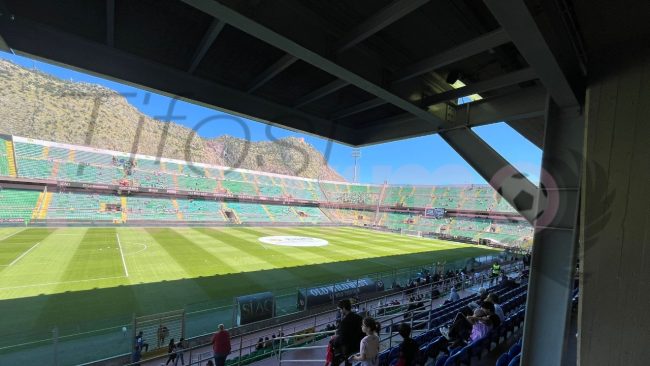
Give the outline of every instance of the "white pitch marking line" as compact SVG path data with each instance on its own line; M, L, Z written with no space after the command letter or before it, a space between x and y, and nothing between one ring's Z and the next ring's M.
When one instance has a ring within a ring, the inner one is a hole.
M41 243L39 242L38 242L17 258L8 265L9 266L11 266L17 262L32 250Z
M118 233L116 233L116 237L117 239L118 245L120 252L123 265L126 276L127 277L129 276L127 267L125 261L124 255L122 249L120 238Z
M67 281L57 282L43 283L30 285L26 285L7 287L1 287L0 290L7 290L24 288L35 287L55 285L67 284L72 283L76 283L96 281L103 280L123 278L126 278L126 276L115 276L111 277L106 277L90 279L80 280Z
M148 245L145 243L133 243L130 245L139 245L143 246L143 248L135 252L131 253L127 253L126 255L132 256L139 253L147 250L148 249Z
M8 234L10 235L3 237L5 238L0 239L0 241L4 241L4 240L9 238L25 230L26 229L21 229L17 231L12 233L13 234Z

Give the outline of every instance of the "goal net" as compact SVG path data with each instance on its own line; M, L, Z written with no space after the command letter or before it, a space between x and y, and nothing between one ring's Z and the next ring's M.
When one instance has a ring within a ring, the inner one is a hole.
M417 237L422 237L422 231L413 230L403 229L404 228L400 229L400 233L401 235Z

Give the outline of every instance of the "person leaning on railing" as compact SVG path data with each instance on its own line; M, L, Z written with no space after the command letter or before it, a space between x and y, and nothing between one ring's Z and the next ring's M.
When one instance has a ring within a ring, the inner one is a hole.
M380 332L381 327L380 323L369 317L363 319L362 328L361 328L366 335L360 342L360 352L357 354L349 357L346 363L350 361L360 361L360 366L379 366L378 358L380 347L379 330Z

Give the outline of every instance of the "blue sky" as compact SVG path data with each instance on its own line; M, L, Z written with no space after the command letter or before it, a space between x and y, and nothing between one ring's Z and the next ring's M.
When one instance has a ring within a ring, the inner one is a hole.
M312 136L295 132L230 115L211 109L181 101L173 102L171 98L146 91L127 85L8 53L0 52L0 57L29 68L36 68L41 71L63 79L100 84L126 96L127 100L142 112L157 119L169 120L195 129L202 121L211 120L198 129L198 135L205 137L214 137L226 134L255 141L266 141L289 136L302 137L323 153L330 152L326 156L330 165L348 181L353 181L353 170L352 148L347 146ZM458 154L437 135L431 135L361 148L361 157L359 161L359 183L382 183L386 181L392 184L482 184L486 183ZM537 183L540 169L541 150L532 144L503 122L476 128L473 130L533 181ZM172 114L168 112L173 104Z

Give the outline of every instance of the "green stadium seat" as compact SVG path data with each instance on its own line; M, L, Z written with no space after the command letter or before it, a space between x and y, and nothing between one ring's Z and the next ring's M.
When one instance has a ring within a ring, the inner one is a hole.
M171 199L167 198L160 198L137 196L132 196L127 198L127 220L134 220L175 221L179 220L178 211L174 206Z
M192 222L193 221L227 221L222 212L222 207L221 202L212 200L194 199L177 199L179 210L182 214L184 221Z
M41 191L29 190L3 189L0 192L0 219L22 219L28 221L30 221L37 204L39 195L40 195Z
M119 205L121 202L119 196L109 195L65 192L67 193L53 193L52 198L47 211L47 219L83 220L102 221L108 221L119 220L121 217L121 212L117 211L109 211L105 209L105 204L110 204Z

